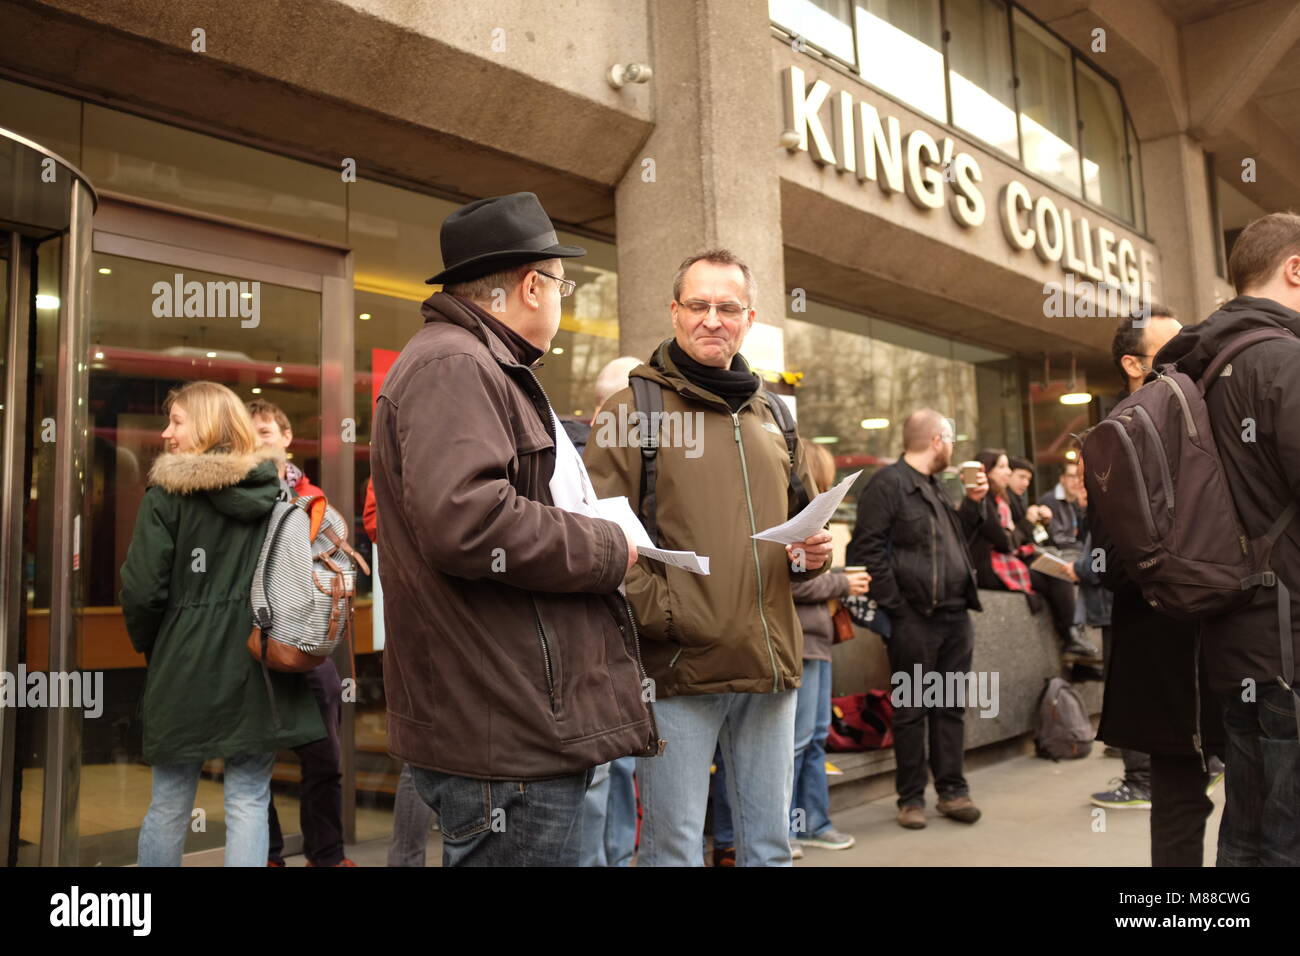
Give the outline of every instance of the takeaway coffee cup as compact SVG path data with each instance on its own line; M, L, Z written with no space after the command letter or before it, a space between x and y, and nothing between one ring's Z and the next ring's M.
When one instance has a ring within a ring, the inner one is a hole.
M983 470L983 466L977 461L966 461L960 464L961 479L964 486L969 489L977 486L979 476Z

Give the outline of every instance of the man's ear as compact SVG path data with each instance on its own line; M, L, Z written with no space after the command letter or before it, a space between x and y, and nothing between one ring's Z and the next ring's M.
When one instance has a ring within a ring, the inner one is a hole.
M519 288L521 299L530 308L536 309L540 307L540 299L539 292L541 276L535 269L527 272L524 276Z
M1282 273L1284 280L1289 284L1295 286L1300 285L1300 255L1294 255L1287 258L1284 262L1282 268Z
M1141 378L1144 374L1141 370L1141 364L1137 357L1132 355L1123 355L1120 360L1123 368L1125 372L1128 376Z

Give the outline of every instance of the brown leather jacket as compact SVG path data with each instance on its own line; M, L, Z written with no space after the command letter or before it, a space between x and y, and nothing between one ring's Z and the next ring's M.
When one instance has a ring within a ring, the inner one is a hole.
M575 773L622 756L655 753L657 737L643 688L630 615L618 591L626 569L627 540L616 524L552 507L549 486L555 463L553 424L547 399L528 365L541 353L506 344L489 326L493 319L467 300L438 292L422 306L426 321L389 370L374 413L372 452L387 641L384 658L390 753L419 767L480 779L536 779Z

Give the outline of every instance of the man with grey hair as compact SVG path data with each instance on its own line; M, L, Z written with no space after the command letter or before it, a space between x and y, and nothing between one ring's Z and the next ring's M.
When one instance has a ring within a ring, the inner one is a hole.
M787 549L751 538L754 533L786 521L815 490L802 443L781 426L788 414L738 353L754 319L754 280L747 266L730 251L718 249L687 258L675 277L670 314L675 335L658 345L648 363L631 370L631 386L610 398L605 411L622 421L644 415L654 446L629 439L625 428L598 428L585 451L592 482L603 496L626 496L660 548L695 551L710 558L710 574L700 575L657 562L643 561L631 570L625 586L636 615L645 665L655 697L655 715L668 746L662 757L638 762L643 819L638 866L702 866L703 835L713 754L719 748L727 765L739 865L791 865L789 840L795 698L802 672L802 634L795 613L790 583L820 573L830 556L830 534L822 530Z
M950 465L955 437L954 424L932 409L919 409L906 418L903 428L904 452L896 462L875 472L859 499L854 531L847 553L847 564L865 566L872 579L871 594L889 616L891 632L887 645L892 674L912 676L915 668L941 674L970 672L974 634L968 610L982 610L967 543L981 522L980 504L988 492L987 476L981 472L957 511L935 477ZM899 825L911 829L925 828L926 743L929 739L929 762L938 796L938 812L964 823L975 823L981 814L971 800L963 772L965 708L950 700L935 706L896 706L894 731Z

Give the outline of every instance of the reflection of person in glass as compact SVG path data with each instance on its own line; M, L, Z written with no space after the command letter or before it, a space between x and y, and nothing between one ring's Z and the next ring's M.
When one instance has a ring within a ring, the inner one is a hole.
M301 764L300 817L305 855L310 867L356 866L344 856L339 728L341 716L342 684L334 661L326 656L322 663L304 674L320 709L327 733L325 738L294 748ZM293 430L287 414L276 404L259 399L248 402L247 407L261 446L286 454L293 441ZM285 459L279 462L279 477L291 494L301 497L324 495L301 470ZM283 838L273 798L269 805L270 843L268 866L283 867Z
M275 750L300 746L325 736L318 708L302 675L272 672L278 723L259 668L244 646L253 627L250 588L268 518L280 489L276 451L260 450L245 406L229 388L212 382L193 382L170 394L164 406L170 420L162 435L168 450L155 461L121 576L123 617L133 646L146 657L148 668L143 706L143 755L152 768L152 798L139 834L139 863L143 866L180 866L204 762L223 759L227 866L266 866L269 840L267 817ZM208 817L216 810L199 804Z

